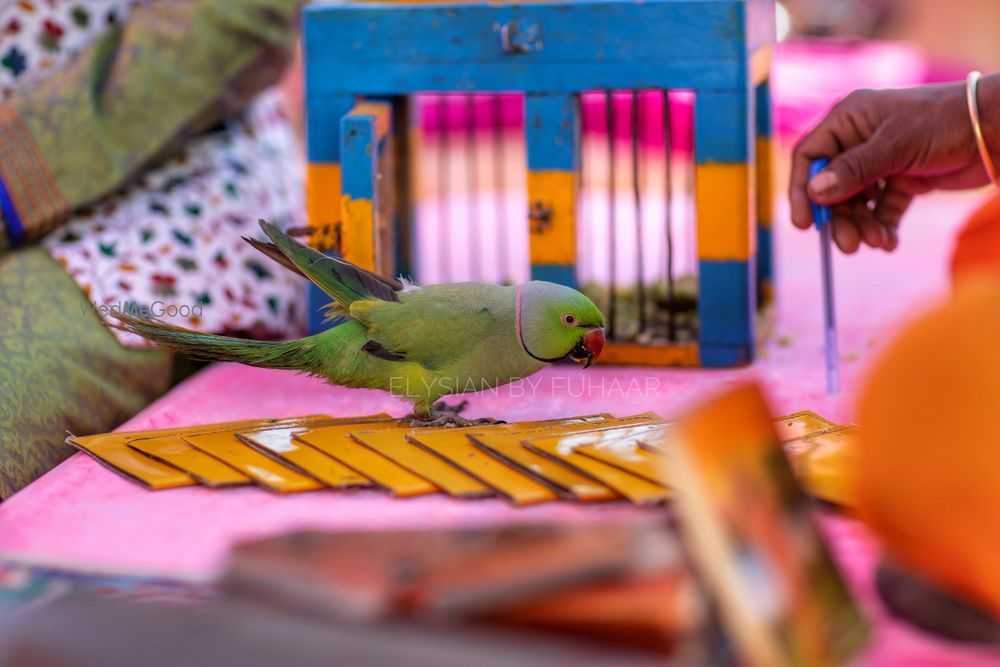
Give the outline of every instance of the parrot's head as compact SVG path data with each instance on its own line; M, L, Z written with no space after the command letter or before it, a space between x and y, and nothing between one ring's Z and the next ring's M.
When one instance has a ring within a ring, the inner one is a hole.
M593 302L577 290L557 284L541 281L532 281L517 287L517 328L523 348L532 358L551 363L567 356L588 368L601 355L605 342L603 315Z

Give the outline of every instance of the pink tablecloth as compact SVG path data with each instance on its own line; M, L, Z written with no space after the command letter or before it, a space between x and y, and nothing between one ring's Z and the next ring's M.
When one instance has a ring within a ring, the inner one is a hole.
M778 304L775 330L755 367L741 370L655 370L595 366L588 371L566 366L551 368L515 389L473 397L470 413L518 420L605 411L623 414L652 410L671 418L704 395L739 380L756 376L766 384L776 413L811 408L839 421L851 419L851 398L867 363L900 321L942 297L947 289L945 262L956 223L977 201L976 196L941 195L922 201L907 222L900 249L892 258L864 250L853 258L837 258L837 275L845 391L841 397L826 397L823 388L816 236L782 225L778 227ZM482 525L513 521L593 521L630 515L637 510L621 505L582 507L558 503L517 510L498 500L461 501L437 496L398 501L374 492L347 493L323 492L281 497L257 489L209 490L195 487L150 493L116 476L79 453L0 506L0 551L17 557L98 569L112 568L200 577L215 573L232 542L309 525L336 530L413 526ZM206 369L134 418L122 428L150 428L264 416L283 416L319 412L350 416L384 410L400 415L406 406L377 392L336 389L291 373L218 365ZM883 620L865 665L994 665L990 657L934 641L897 624ZM869 588L874 548L860 527L845 519L826 521L835 550L860 595L880 617Z

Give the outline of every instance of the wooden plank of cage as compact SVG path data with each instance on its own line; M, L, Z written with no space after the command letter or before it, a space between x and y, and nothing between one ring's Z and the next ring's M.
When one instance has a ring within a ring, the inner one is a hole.
M755 93L756 113L756 192L757 222L757 274L759 298L762 304L770 304L773 300L774 265L773 260L773 223L774 219L773 200L775 193L773 179L773 139L772 104L769 78L756 85Z
M440 6L430 4L326 3L311 4L303 9L307 67L327 74L317 83L329 91L383 94L387 91L406 93L428 90L447 91L508 91L513 83L524 92L571 94L586 89L646 87L684 89L708 88L723 89L741 86L747 78L748 55L773 36L773 0L602 0L578 0L552 3L480 3Z
M416 123L415 104L412 97L401 95L392 98L392 119L391 140L393 148L392 156L393 192L393 216L395 220L395 273L411 279L413 275L414 237L416 215L414 193L419 191L417 173L413 167L416 156L420 156L420 133Z
M609 269L607 327L608 339L616 340L618 311L617 288L617 227L616 212L617 208L616 181L617 172L616 167L616 122L613 90L605 90L604 95L607 143L608 149L608 228L609 234L608 245Z
M526 113L525 125L528 163L528 195L529 255L532 279L549 281L573 287L577 287L576 264L576 216L579 112L577 98L573 95L550 95L530 94L525 97Z
M331 251L336 244L336 232L340 219L341 168L340 131L340 118L350 111L355 102L350 95L330 95L309 90L306 95L307 114L309 119L307 130L307 171L306 194L307 219L311 232L308 238L310 245L325 252Z
M386 157L391 155L392 108L390 103L365 101L359 104L341 119L341 149L344 168L342 180L342 227L340 253L343 258L363 268L392 276L394 265L393 225L395 221L386 206L387 190L384 179L391 178L391 173L384 173L387 167Z
M506 128L504 114L504 96L494 93L490 98L490 143L493 162L493 188L495 196L495 210L494 225L496 249L500 269L499 278L501 283L508 284L512 281L509 249L511 245L510 239L503 232L510 223L507 216L507 195L506 172L507 166L505 146Z
M451 130L448 96L442 93L436 96L435 101L437 118L436 151L437 159L436 163L437 175L435 196L438 214L438 236L437 240L441 275L444 283L452 282L452 267L451 239L453 231L450 210L450 182L451 152L449 139Z
M637 290L638 312L638 335L645 333L647 326L647 309L645 283L645 269L643 241L642 199L641 188L642 169L640 151L640 99L637 90L631 90L630 98L631 123L630 127L631 153L631 172L636 238Z
M338 252L341 227L341 174L340 118L350 110L354 103L353 98L347 95L332 95L315 91L307 82L306 102L308 122L307 134L306 203L306 216L307 226L302 235L311 246L326 253ZM326 328L324 324L323 306L330 302L329 296L313 284L309 283L306 299L307 327L309 333L316 333Z
M673 342L677 341L675 303L674 249L673 220L673 164L672 155L673 147L670 90L662 90L662 118L664 145L664 215L666 268L667 336L668 341Z
M469 228L469 247L472 263L472 278L479 281L484 280L483 252L481 220L479 218L479 178L478 174L479 164L477 147L476 96L470 93L464 96L463 121L464 135L463 139L467 163L465 200L467 208L467 218L465 223Z
M755 164L754 105L753 88L748 82L747 86L729 90L695 90L695 194L699 267L699 354L703 365L712 367L742 365L752 362L755 334L756 300L756 239L754 201Z

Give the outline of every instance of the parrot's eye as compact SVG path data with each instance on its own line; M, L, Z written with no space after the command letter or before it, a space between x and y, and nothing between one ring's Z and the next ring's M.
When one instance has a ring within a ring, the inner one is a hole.
M574 315L567 313L562 316L562 321L566 326L571 327L576 324L576 319Z

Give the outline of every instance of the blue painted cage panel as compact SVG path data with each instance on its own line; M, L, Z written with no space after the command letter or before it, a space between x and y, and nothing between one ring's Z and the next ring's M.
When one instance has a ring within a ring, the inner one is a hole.
M309 6L305 13L310 228L315 246L379 270L406 273L423 282L551 280L580 287L598 303L607 316L610 361L664 365L738 365L752 360L758 308L770 298L770 105L767 76L773 28L772 0L654 0L643 2L550 2L521 5L443 4L340 4ZM370 127L367 144L345 142L347 127Z

